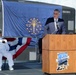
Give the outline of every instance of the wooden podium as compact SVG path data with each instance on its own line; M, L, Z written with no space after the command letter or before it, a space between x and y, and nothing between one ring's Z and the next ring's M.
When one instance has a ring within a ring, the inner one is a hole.
M45 73L50 73L48 74L57 73L76 73L76 35L51 35L49 34L45 36L42 41L42 71Z

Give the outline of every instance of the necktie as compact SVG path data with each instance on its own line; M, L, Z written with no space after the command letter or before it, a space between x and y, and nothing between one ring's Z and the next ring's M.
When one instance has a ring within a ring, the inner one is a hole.
M58 31L57 26L57 21L58 23L57 19L54 19L55 29L55 31Z

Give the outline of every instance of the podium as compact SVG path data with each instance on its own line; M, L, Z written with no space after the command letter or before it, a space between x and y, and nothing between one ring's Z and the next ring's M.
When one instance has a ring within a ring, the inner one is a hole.
M57 73L55 74L60 73L76 73L76 35L52 35L48 34L43 38L42 43L42 71L45 73L54 74Z

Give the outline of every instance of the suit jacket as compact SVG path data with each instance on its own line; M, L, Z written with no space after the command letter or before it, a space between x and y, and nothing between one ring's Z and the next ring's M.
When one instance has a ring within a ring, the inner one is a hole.
M59 29L56 31L55 31L54 18L52 17L53 18L48 18L45 25L45 34L65 34L66 32L66 28L64 22L64 20L59 18L58 19L58 25Z

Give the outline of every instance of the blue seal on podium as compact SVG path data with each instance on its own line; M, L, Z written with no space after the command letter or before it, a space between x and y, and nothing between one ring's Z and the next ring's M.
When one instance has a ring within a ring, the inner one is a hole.
M69 56L68 53L64 52L60 53L57 53L57 60L56 58L57 66L57 71L58 71L61 70L59 71L67 69L69 65L68 60L69 60Z

